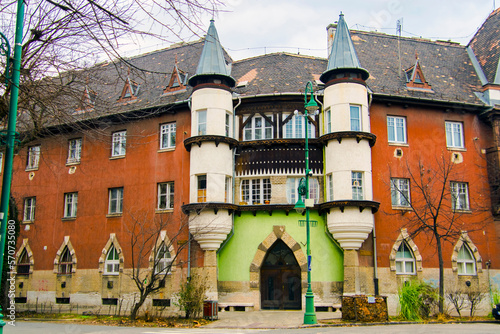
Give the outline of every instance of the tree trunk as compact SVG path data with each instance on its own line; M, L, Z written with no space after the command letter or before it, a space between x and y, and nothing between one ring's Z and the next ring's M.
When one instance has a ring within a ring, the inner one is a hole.
M444 266L442 250L441 240L439 235L435 235L437 247L439 264L439 301L438 305L439 309L439 313L444 313Z
M136 320L137 315L140 308L143 304L144 303L147 296L147 294L145 293L141 293L140 300L135 303L133 308L131 312L130 318L132 321Z

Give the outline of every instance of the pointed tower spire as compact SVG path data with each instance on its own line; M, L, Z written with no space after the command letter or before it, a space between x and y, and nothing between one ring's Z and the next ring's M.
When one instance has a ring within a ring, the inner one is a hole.
M362 79L365 80L370 76L367 70L361 67L360 63L358 58L350 35L348 27L344 19L344 16L341 12L338 22L337 27L328 62L327 70L321 75L320 80L325 84L332 79L333 75L340 72L356 72L360 74Z
M189 84L194 87L203 76L204 82L208 79L212 78L214 79L218 78L223 80L225 84L231 87L235 87L235 79L230 76L230 69L225 61L223 48L219 40L218 34L213 19L211 19L205 40L202 52L195 75L189 79Z

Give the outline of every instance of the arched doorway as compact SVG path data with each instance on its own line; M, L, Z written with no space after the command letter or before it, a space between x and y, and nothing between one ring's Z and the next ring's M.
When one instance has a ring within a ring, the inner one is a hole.
M261 290L261 309L301 309L301 269L291 249L279 238L271 247L268 251L264 259L261 269L260 292Z

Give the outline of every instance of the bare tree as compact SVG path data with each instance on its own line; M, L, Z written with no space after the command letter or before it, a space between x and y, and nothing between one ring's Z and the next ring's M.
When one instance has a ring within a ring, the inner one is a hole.
M149 295L165 287L165 283L173 268L179 261L178 260L184 248L188 247L189 237L187 218L185 222L176 222L171 214L164 214L158 215L143 211L127 215L131 257L131 272L130 276L136 285L139 292L139 298L133 305L130 316L131 320L135 320L141 307L144 303Z
M472 202L475 196L464 195L470 203L464 203L457 189L452 189L452 182L464 181L464 167L454 159L454 155L444 152L433 161L424 162L418 158L418 163L412 164L407 160L403 162L402 175L397 175L398 178L403 177L408 179L409 187L405 189L396 183L394 173L390 169L391 181L391 193L393 197L399 197L401 202L410 209L403 215L404 223L411 238L421 234L430 239L430 244L434 244L439 264L439 312L444 313L444 273L443 244L447 242L456 242L464 229L471 231L477 230L483 226L481 219L476 217L487 210L480 203ZM469 211L469 205L474 205L474 211ZM464 212L467 212L467 221L464 220Z

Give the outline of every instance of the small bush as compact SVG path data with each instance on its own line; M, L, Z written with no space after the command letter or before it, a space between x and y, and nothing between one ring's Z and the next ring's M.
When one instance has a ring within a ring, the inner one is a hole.
M405 283L398 291L400 307L400 316L404 319L414 321L419 321L428 318L432 310L436 305L439 297L438 296L435 288L431 285L425 282L416 280L412 280Z
M179 298L177 303L180 308L185 311L185 318L198 318L203 310L203 303L206 298L206 293L208 286L206 280L197 275L193 275L190 280L181 285L179 294Z

